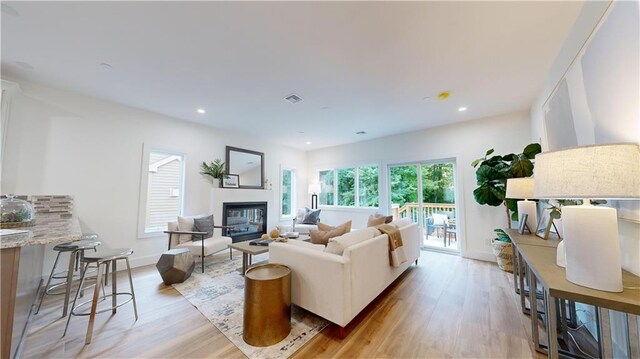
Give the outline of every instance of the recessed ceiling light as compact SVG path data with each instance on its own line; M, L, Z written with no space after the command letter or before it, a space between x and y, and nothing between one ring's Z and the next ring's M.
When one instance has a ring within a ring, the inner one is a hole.
M99 67L100 66L103 69L108 70L112 70L113 68L110 64L106 63L100 63Z
M307 141L306 144L309 145L312 143L309 141Z
M430 96L426 96L421 99L423 100L429 100L432 98Z
M297 132L300 134L304 134L306 132L302 131Z
M20 61L16 61L15 64L20 67L24 69L31 70L35 69L34 68L31 64L24 62Z
M367 133L364 131L359 131L354 134L360 135L363 135Z
M458 111L462 112L467 110L467 107L460 107L459 106Z
M328 110L330 108L327 106L325 106L320 109L324 110Z
M199 114L205 114L206 112L204 109L200 108L198 108L197 111Z
M2 3L1 6L1 12L12 16L20 16L20 14L12 7L6 4Z
M295 94L292 94L285 97L283 99L293 104L295 104L303 101L303 99L299 96Z

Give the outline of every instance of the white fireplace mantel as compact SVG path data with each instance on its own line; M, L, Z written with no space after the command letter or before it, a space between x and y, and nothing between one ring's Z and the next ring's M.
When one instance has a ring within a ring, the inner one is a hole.
M214 216L215 225L222 225L222 211L223 203L228 202L267 202L267 232L275 227L278 223L279 219L278 206L279 202L277 199L276 191L271 190L253 189L216 188L212 188L211 192L210 209Z

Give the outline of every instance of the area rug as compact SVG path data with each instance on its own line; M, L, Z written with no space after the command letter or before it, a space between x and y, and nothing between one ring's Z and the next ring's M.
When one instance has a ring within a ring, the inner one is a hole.
M236 346L249 358L288 358L329 324L329 322L309 312L294 305L292 307L292 328L290 333L283 341L268 347L254 347L243 341L244 279L239 270L242 261L240 255L236 254L233 260L223 256L215 256L205 261L205 273L201 273L201 268L198 262L191 277L183 283L172 285ZM268 253L252 257L254 263L268 260Z

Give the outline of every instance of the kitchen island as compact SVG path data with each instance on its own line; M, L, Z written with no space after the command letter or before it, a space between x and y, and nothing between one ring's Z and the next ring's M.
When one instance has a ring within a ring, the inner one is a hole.
M46 244L56 244L80 240L82 233L80 224L77 218L72 216L62 216L58 213L36 213L34 226L14 229L20 233L10 234L0 233L0 273L1 277L0 298L0 317L1 321L0 334L1 338L0 343L1 359L8 359L13 358L19 350L29 316L36 299L38 290L42 280L43 264Z

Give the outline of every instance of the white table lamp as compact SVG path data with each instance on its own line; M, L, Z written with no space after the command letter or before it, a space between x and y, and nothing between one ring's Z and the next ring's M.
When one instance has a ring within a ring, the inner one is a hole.
M528 214L527 223L529 230L535 233L537 225L537 209L536 202L528 200L533 198L534 178L528 177L530 178L513 178L507 180L506 194L505 197L511 199L525 199L517 202L518 216L521 219L523 214Z
M312 194L311 207L313 209L317 209L318 203L318 198L317 194L321 193L321 185L318 183L310 183L308 187L308 194Z
M630 143L587 146L537 154L535 161L535 175L534 198L545 199L583 199L583 205L562 207L562 216L567 280L576 284L595 289L613 292L623 291L620 247L618 233L617 212L614 208L591 205L589 199L608 199L619 200L640 198L640 145Z

